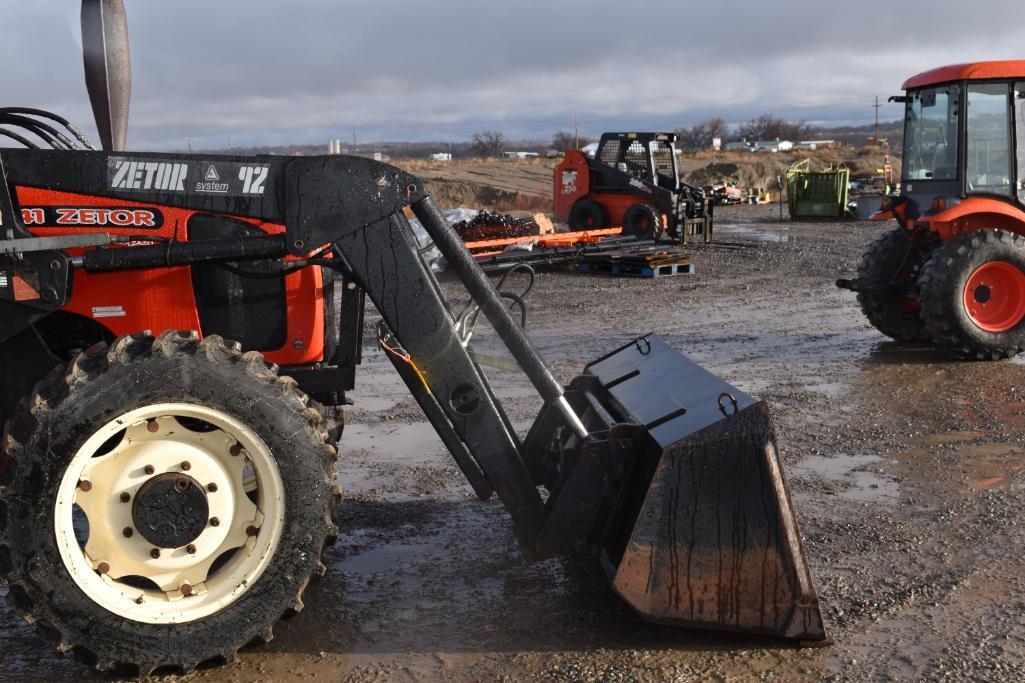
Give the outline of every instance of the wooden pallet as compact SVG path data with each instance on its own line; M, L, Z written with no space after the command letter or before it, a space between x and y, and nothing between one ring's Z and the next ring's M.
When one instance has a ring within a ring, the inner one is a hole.
M616 251L584 255L578 262L578 271L622 276L655 278L660 277L671 277L695 272L690 260L690 254L661 250L655 247L645 249Z

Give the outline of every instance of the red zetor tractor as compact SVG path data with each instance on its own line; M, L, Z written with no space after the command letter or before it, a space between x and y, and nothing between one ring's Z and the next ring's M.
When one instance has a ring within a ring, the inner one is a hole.
M913 77L904 84L905 95L890 99L906 104L902 185L900 192L888 198L873 219L896 219L897 227L883 234L866 251L855 280L838 280L837 285L857 292L864 314L881 332L899 341L925 341L967 358L1000 359L1014 356L1025 348L1025 144L1025 61L1000 61L942 67Z
M528 561L569 554L589 554L601 564L615 592L641 616L665 624L823 641L825 633L767 406L701 369L652 335L626 340L565 385L556 379L525 332L523 296L496 290L416 176L362 157L148 153L125 150L129 84L127 25L121 0L84 0L82 16L87 80L103 148L98 150L62 117L37 109L0 107L0 136L24 147L0 146L0 423L4 424L0 471L0 577L11 609L98 668L189 670L201 663L229 661L249 641L269 640L278 617L303 609L302 594L311 577L327 571L321 554L338 532L331 513L340 497L334 467L346 394L354 388L363 345L365 300L380 314L375 346L380 346L480 499L497 496L509 513L515 538ZM542 410L525 436L514 428L473 351L473 329L482 314L539 395ZM450 300L424 258L405 210L414 213L438 247L472 305Z
M668 236L686 243L693 236L709 242L712 235L713 208L703 189L680 181L675 148L676 135L672 133L604 133L593 159L576 150L569 150L554 173L554 198L556 219L566 222L575 232L621 226L624 234L657 241Z

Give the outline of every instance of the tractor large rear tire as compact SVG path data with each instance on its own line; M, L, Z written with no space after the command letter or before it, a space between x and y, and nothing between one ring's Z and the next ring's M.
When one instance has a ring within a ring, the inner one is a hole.
M858 282L878 288L859 292L858 301L864 314L870 323L885 335L897 341L906 342L920 341L925 339L924 323L919 308L911 305L887 286L900 283L917 275L917 268L921 265L915 243L904 229L897 228L884 233L867 248L858 267Z
M98 668L138 670L144 677L160 667L187 671L205 661L232 661L240 647L251 641L268 641L279 617L302 609L301 595L312 575L323 573L322 552L338 532L330 516L339 496L332 482L336 452L318 414L291 379L282 377L262 356L212 336L201 341L192 333L167 332L156 338L143 333L89 348L65 369L51 372L7 424L4 447L11 480L0 492L0 575L8 586L12 608L56 641L59 651L71 649Z
M998 360L1014 356L1025 348L1025 237L1001 230L981 230L956 237L934 251L924 267L920 282L922 313L930 341L962 357L983 360Z

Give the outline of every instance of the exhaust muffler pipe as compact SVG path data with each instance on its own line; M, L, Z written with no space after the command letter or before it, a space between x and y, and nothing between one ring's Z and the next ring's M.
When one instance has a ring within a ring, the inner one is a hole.
M122 0L83 0L81 11L81 25L86 86L88 91L100 140L105 151L123 151L126 146L127 129L131 86L131 74L127 19Z

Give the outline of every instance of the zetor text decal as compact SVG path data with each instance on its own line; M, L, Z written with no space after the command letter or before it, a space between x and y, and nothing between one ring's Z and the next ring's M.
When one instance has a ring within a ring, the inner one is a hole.
M132 228L159 229L163 224L163 215L157 210L139 207L68 207L47 206L43 207L26 207L21 209L22 221L27 226L69 227L74 228Z
M269 167L265 165L255 165L236 162L206 161L190 159L186 162L111 157L108 161L108 179L110 189L129 192L167 192L183 194L202 194L240 196L263 195L269 174Z

